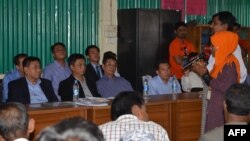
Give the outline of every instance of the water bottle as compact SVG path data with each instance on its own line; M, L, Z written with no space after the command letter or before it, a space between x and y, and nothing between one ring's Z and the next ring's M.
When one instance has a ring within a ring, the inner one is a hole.
M75 80L73 87L73 101L77 101L79 98L79 85L77 80Z
M176 100L177 94L176 96L178 87L178 82L175 76L173 76L172 79L172 99L175 100Z
M148 92L149 88L148 83L148 79L146 79L148 78L144 79L143 84L143 95L144 97L148 97Z
M172 79L172 94L176 94L178 89L178 82L175 76L175 74Z

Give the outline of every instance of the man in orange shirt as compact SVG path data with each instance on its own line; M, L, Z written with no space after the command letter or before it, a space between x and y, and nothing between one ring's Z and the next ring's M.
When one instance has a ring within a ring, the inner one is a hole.
M192 52L196 52L196 51L192 43L189 41L184 38L186 38L187 30L187 26L184 22L180 22L175 24L175 31L176 37L171 43L169 47L169 60L172 74L176 76L176 77L180 82L180 80L184 73L182 66L183 63L185 63L185 59L191 51Z

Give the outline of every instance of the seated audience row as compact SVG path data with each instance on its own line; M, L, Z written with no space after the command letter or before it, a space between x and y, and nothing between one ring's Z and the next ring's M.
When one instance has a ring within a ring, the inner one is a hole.
M43 72L42 78L40 78L41 74L40 61L37 57L32 57L37 59L32 61L31 66L35 61L39 68L37 70L34 84L28 83L33 76L26 71L25 73L23 68L30 68L32 71L32 67L27 66L23 61L28 56L25 54L20 54L15 57L14 62L16 64L16 68L14 72L6 74L3 81L4 83L4 88L3 101L15 101L25 103L37 103L59 101L72 101L73 97L73 85L76 79L80 88L79 92L80 98L91 97L113 97L122 91L132 91L133 89L129 82L117 73L117 63L116 54L110 51L104 53L103 59L102 61L103 65L99 65L100 56L99 49L96 45L91 45L86 49L85 53L90 62L90 63L86 65L86 61L83 55L79 54L74 54L70 55L67 62L65 60L67 55L65 45L62 43L56 43L50 48L54 58L54 62L46 66ZM173 92L172 88L173 88L172 84L173 78L171 75L170 66L166 60L159 62L156 67L156 76L149 81L149 95L162 94L170 94ZM185 81L181 82L185 92L189 92L193 86L193 82L191 86L189 84L192 82ZM191 76L192 72L190 73L183 76L183 80L190 80L189 76ZM22 93L23 98L20 98L15 94L21 90L25 93ZM181 93L181 86L178 82L176 93ZM13 83L8 83L11 81L19 78L23 77L22 79ZM44 84L46 84L46 88L45 90ZM14 78L9 76L14 75ZM189 89L185 86L190 86ZM19 86L26 86L20 88ZM51 82L47 81L48 78ZM56 95L56 99L53 97ZM52 85L52 91L51 88L51 83Z
M19 54L14 57L14 64L16 65L16 69L6 74L3 80L4 85L3 96L3 102L9 102L14 101L24 103L26 104L31 103L37 103L59 101L71 101L73 92L72 87L73 89L74 80L78 80L77 81L80 87L80 97L101 97L99 96L108 97L113 97L117 95L120 91L127 90L133 90L132 87L128 81L121 77L117 77L118 74L116 70L116 56L113 52L109 51L104 54L104 60L114 60L115 66L111 66L115 71L110 73L110 65L103 64L102 67L99 63L100 57L99 49L96 45L91 45L86 49L85 53L90 62L86 68L86 61L83 55L79 54L73 54L68 58L68 62L65 61L67 55L66 48L64 44L59 42L51 46L51 51L54 58L54 62L46 66L43 72L42 78L41 79L42 70L41 72L40 62L39 58L35 57L29 57L25 54ZM110 78L107 84L112 84L119 85L117 88L115 85L116 91L112 91L112 94L107 95L106 88L104 91L101 81L98 90L97 87L97 81L102 78ZM120 84L120 80L125 81ZM22 92L22 94L18 95L19 92ZM106 75L112 76L110 77L106 77ZM23 61L27 58L27 61Z

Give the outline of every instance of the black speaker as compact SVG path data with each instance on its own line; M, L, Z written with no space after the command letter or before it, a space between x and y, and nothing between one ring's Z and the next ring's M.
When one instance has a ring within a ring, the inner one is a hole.
M156 75L155 71L155 67L157 60L164 59L168 60L168 47L170 43L175 37L174 32L174 27L175 23L179 22L181 18L181 14L180 11L168 10L162 10L154 9L156 10L142 9L123 9L118 11L118 46L117 50L118 64L118 71L120 75L129 81L132 85L134 89L138 91L142 91L142 76L148 74L152 76Z

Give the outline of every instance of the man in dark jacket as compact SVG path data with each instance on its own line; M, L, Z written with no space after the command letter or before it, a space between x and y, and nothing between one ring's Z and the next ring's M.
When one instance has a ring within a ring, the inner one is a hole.
M8 86L8 97L7 101L10 102L19 102L24 104L37 103L51 102L58 101L58 100L53 90L53 88L50 80L45 79L41 78L41 74L40 59L36 57L28 57L23 61L24 73L24 77L18 79L10 82Z

